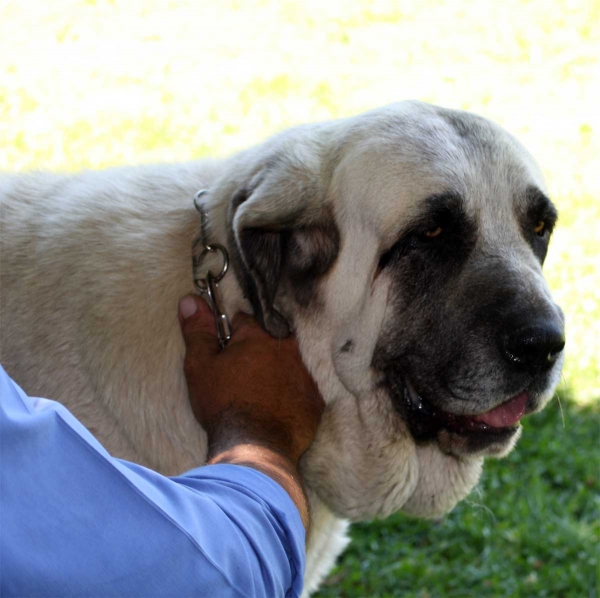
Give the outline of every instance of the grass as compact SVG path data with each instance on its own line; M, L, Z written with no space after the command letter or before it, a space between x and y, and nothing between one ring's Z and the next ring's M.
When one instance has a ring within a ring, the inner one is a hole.
M420 598L447 597L563 597L582 598L598 596L598 560L600 553L599 489L600 479L597 468L589 466L598 460L598 405L577 406L572 400L563 399L565 426L557 402L552 403L544 412L529 419L518 449L503 461L489 461L480 484L471 496L441 521L420 521L397 514L384 521L354 525L352 529L352 543L325 585L318 594L317 598L362 596L377 597L398 596Z
M597 237L600 227L600 191L598 93L600 45L600 0L506 0L497 3L474 0L354 0L222 0L195 2L172 0L55 0L51 2L1 0L0 6L0 170L48 169L69 170L224 155L255 144L273 132L293 124L349 115L399 99L414 98L481 113L516 134L538 159L561 215L545 268L554 296L566 313L568 338L564 393L565 429L555 407L530 421L523 441L509 459L489 463L480 490L440 523L423 523L396 516L386 521L354 526L354 542L322 595L493 596L591 596L596 592L598 464L598 404L600 397L600 260Z

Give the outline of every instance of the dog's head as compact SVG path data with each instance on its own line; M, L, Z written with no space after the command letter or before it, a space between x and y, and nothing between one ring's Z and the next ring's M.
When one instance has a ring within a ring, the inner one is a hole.
M264 328L277 337L296 330L304 358L329 406L316 442L306 458L305 472L312 485L336 512L357 519L402 510L432 516L451 508L477 481L483 455L505 455L517 441L521 416L541 409L552 395L560 375L564 337L563 315L552 300L541 272L557 212L545 194L542 176L530 155L505 131L480 117L409 101L343 121L295 129L266 143L259 152L241 156L238 173L227 181L229 243L240 284Z

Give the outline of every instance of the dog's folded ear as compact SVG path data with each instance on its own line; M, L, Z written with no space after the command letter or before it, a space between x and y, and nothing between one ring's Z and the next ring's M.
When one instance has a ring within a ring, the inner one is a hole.
M238 279L259 323L274 337L283 338L290 334L290 326L286 319L274 306L277 292L284 277L288 283L296 301L301 304L307 305L316 278L324 273L334 261L339 247L339 235L331 217L322 201L322 194L318 184L311 180L306 171L299 172L275 167L262 172L257 182L239 190L231 200L229 210L229 245Z

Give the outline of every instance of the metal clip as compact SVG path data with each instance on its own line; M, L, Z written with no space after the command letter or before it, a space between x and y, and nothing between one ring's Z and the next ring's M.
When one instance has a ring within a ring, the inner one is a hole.
M206 278L206 294L209 299L209 303L212 309L213 315L215 319L220 347L224 349L231 337L231 330L227 316L221 309L216 291L217 284L209 271Z
M192 246L192 259L194 283L197 292L206 298L214 317L218 335L219 345L224 349L231 337L231 330L228 318L221 308L217 292L218 284L228 271L229 263L229 257L226 248L218 243L210 245L205 242L206 236L206 215L199 199L207 190L199 190L194 197L194 205L199 213L201 220L201 227L200 234L194 240ZM223 265L218 275L214 275L209 270L204 277L198 276L198 270L207 254L216 252L221 253L223 260Z

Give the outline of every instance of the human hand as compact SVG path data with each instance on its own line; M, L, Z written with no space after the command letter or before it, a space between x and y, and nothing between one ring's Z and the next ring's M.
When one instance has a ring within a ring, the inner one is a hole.
M186 347L185 370L191 405L195 416L207 431L209 442L209 458L238 444L260 445L279 452L296 466L300 457L313 441L324 405L316 386L303 364L295 339L291 337L283 340L274 339L260 327L254 319L244 314L238 314L232 321L233 335L225 350L219 349L213 315L206 303L198 297L188 296L181 301L179 315Z

